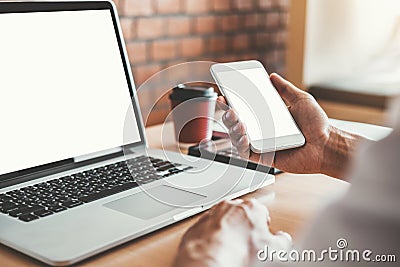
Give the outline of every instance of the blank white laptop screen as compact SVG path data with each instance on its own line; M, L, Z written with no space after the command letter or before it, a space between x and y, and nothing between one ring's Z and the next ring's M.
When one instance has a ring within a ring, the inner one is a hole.
M117 147L126 144L140 141L140 136L134 112L131 105L131 99L111 15L109 10L89 10L84 11L72 11L0 14L0 25L8 25L0 28L0 125L1 129L0 148L0 175L28 168ZM123 137L124 125L128 110L135 128L130 134L129 139Z

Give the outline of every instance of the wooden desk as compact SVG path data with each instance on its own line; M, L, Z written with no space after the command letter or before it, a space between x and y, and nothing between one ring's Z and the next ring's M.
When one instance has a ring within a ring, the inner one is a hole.
M349 185L345 182L321 175L296 175L283 173L277 176L275 184L265 187L243 197L254 197L269 207L272 220L271 226L273 231L282 230L289 232L296 239L324 204L338 197L344 193ZM181 236L201 215L198 215L180 222L133 241L80 263L79 266L146 266L171 266L173 262ZM43 264L4 246L0 245L0 266L42 266ZM150 147L161 148L161 126L154 126L146 129ZM173 141L168 140L164 144L164 148L176 150L177 148ZM172 136L172 127L168 124L164 130L167 136Z

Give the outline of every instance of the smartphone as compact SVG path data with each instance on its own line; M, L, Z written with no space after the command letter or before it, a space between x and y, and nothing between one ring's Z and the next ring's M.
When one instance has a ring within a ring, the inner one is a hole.
M251 150L258 153L271 152L299 147L305 145L305 139L295 122L284 102L270 80L269 75L261 63L255 60L238 62L215 64L211 66L211 73L221 92L224 96L229 106L235 110L239 118L246 126L247 134L249 138Z

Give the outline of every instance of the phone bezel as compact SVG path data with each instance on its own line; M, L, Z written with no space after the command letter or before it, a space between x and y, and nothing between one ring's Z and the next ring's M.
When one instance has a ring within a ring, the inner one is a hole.
M299 134L278 137L258 140L250 140L250 147L252 151L259 153L271 152L283 150L290 149L303 146L305 143L305 138L291 114L289 110L286 108L289 113L292 120L299 132ZM223 86L218 78L218 73L233 70L231 69L240 70L246 69L261 68L266 73L267 77L269 77L268 73L265 69L261 62L254 60L247 61L243 61L226 63L216 63L211 66L210 71L214 79L222 94L225 98L229 106L235 109L235 108L230 102L229 97L226 93ZM275 89L276 95L277 93L280 98L279 93ZM286 107L282 99L281 99L284 105Z

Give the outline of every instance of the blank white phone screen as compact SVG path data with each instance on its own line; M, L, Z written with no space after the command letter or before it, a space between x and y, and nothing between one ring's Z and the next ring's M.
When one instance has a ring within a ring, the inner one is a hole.
M0 175L32 167L117 147L126 143L139 142L140 137L131 103L131 99L110 11L106 10L46 12L0 14L0 124L1 128L0 149ZM125 117L132 118L133 129L129 138L124 139Z
M217 73L217 78L219 82L225 89L224 91L239 117L241 121L245 123L250 140L259 140L285 136L295 135L300 133L284 103L273 86L267 74L263 68L252 68L250 69L244 69L228 71L222 71ZM265 129L259 130L264 127Z

